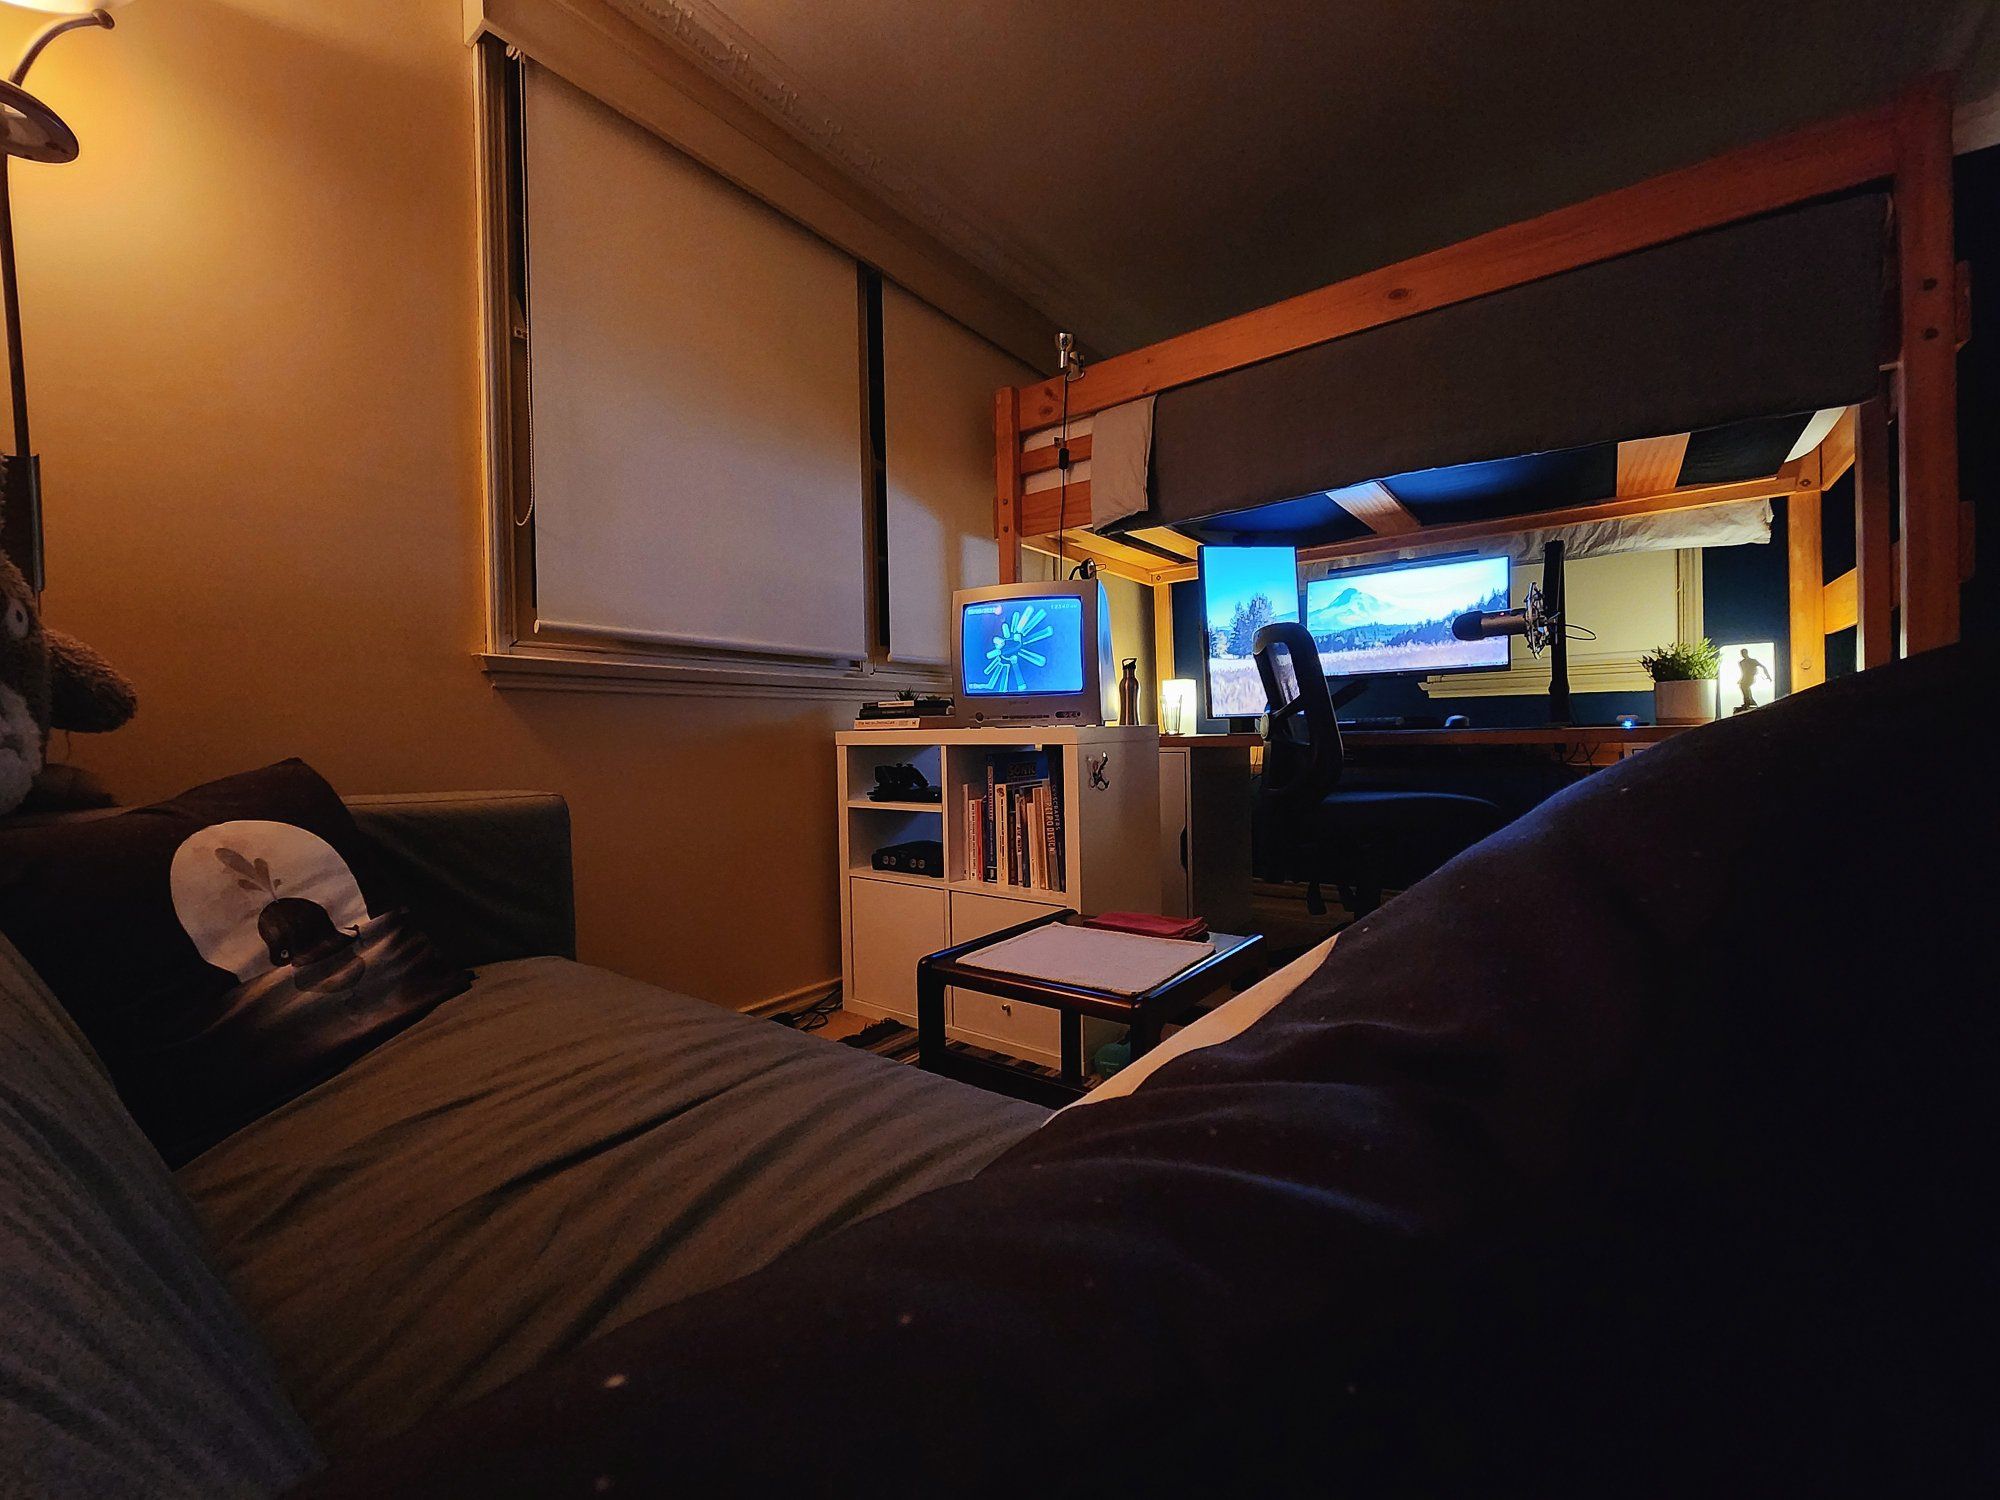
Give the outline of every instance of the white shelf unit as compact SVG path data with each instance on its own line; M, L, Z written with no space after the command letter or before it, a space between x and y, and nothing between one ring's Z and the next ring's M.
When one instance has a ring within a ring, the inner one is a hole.
M1158 738L1153 727L1013 726L920 732L845 730L836 736L840 852L844 1006L857 1014L915 1025L916 961L928 954L1054 911L1157 910L1161 896ZM1045 753L1062 796L1065 888L1056 892L969 877L963 811L967 792L984 789L989 757L1010 752ZM1047 1066L1060 1066L1060 1021L1053 1010L953 990L947 994L947 1036ZM866 796L878 765L911 762L944 791L942 803L871 803ZM878 871L869 863L878 847L914 839L936 839L944 846L943 878ZM1116 1027L1089 1021L1085 1034L1085 1053L1115 1036Z

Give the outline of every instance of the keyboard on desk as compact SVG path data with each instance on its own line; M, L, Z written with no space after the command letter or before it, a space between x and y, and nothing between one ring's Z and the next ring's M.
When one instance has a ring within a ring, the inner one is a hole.
M1344 730L1357 730L1440 729L1445 727L1443 717L1434 715L1378 715L1339 720L1339 726Z

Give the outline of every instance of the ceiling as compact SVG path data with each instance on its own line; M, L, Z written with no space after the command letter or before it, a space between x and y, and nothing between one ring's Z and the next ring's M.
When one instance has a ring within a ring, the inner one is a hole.
M1827 116L1874 104L1910 78L1943 66L1958 70L1960 99L1984 100L2000 87L2000 0L1365 0L1259 0L1248 6L1177 0L853 0L620 0L856 177L1105 354L1136 346Z

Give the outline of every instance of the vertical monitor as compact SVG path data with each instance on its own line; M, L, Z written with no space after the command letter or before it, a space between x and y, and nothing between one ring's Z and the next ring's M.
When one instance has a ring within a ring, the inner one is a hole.
M1252 717L1266 712L1265 694L1253 655L1254 638L1261 627L1274 622L1298 622L1300 616L1296 550L1291 547L1203 546L1200 552L1206 690L1210 718Z
M1505 668L1509 664L1510 636L1461 641L1452 634L1452 619L1469 611L1504 611L1509 604L1510 564L1506 556L1455 558L1346 571L1306 584L1306 628L1313 638L1327 677Z

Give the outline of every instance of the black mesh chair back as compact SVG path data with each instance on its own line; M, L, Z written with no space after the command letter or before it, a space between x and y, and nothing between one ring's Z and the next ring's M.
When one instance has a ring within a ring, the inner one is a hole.
M1343 753L1335 705L1313 640L1304 626L1293 621L1264 625L1254 638L1253 651L1269 708L1266 754L1259 799L1294 811L1316 806L1341 780Z
M1423 787L1342 785L1344 755L1335 700L1309 632L1300 623L1286 622L1264 626L1252 645L1269 706L1265 763L1253 818L1253 850L1265 878L1306 877L1308 912L1324 913L1321 878L1335 882L1349 911L1360 917L1380 905L1384 889L1413 883L1500 825L1499 809L1483 799Z

